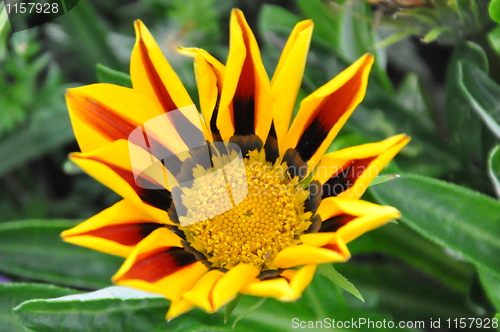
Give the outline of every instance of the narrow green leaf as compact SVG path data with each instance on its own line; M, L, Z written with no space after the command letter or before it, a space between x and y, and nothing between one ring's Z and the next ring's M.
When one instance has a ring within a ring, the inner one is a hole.
M500 53L500 26L497 26L488 33L487 37L490 44L497 53Z
M498 197L500 198L500 145L496 145L491 151L489 155L488 162L488 170L490 178L493 184Z
M375 178L370 184L370 186L372 186L386 182L400 177L400 175L394 174L388 174L384 175L380 175Z
M439 38L441 34L445 33L446 32L453 32L450 28L446 27L436 27L427 33L423 38L423 42L428 43L432 42Z
M409 29L392 34L376 44L374 47L378 49L379 48L384 48L392 45L406 38L415 34L417 34L420 32L420 28L411 28L413 29Z
M244 311L237 316L232 326L233 330L234 329L237 323L242 319L256 310L263 305L267 298L262 298L256 302L252 305L250 306Z
M8 24L8 16L3 2L1 3L0 4L0 34L1 34Z
M0 3L0 61L4 61L6 55L7 49L7 38L8 34L10 31L10 26L7 13L5 9L4 2Z
M96 64L96 70L97 76L100 83L108 83L117 85L125 87L132 88L132 84L131 80L130 75L110 68L101 64Z
M432 10L431 12L427 11L419 11L417 10L421 8L415 8L417 9L397 12L394 16L400 18L398 17L403 17L413 19L418 22L425 26L435 26L439 24L440 23L436 21L434 17L436 15L429 15L429 13L432 14Z
M234 299L229 303L226 306L224 318L224 323L226 323L229 318L234 310L237 306L242 296L242 294L240 293L238 293L235 299Z
M110 279L117 270L123 259L118 257L104 254L88 249L65 243L60 238L59 234L63 231L75 226L78 222L62 220L26 220L24 221L5 222L0 224L0 271L6 274L78 287L98 288L110 285Z
M492 303L495 307L497 311L500 311L500 276L495 274L491 273L487 270L479 268L478 271L481 283L488 297Z
M350 293L362 301L365 301L361 295L354 285L347 280L343 275L336 271L332 264L322 264L317 266L317 271L329 279L334 283L339 286L346 291Z
M433 124L430 115L429 117L430 112L426 98L424 92L422 88L422 84L417 74L413 73L409 73L405 78L397 92L397 98L400 104L413 115L418 118L422 119L421 125L432 128Z
M17 321L12 311L13 308L25 301L33 299L44 299L78 293L78 291L47 284L23 283L0 283L0 330L8 332L23 332L25 331Z
M481 160L484 158L481 154L483 142L482 141L482 134L483 126L480 118L469 104L468 99L460 86L460 62L465 61L472 63L487 72L488 68L488 63L486 54L480 46L471 42L461 42L456 46L449 63L447 70L445 112L446 121L450 130L451 142L453 148L456 156L465 162L470 162L471 157L475 160Z
M490 4L488 9L490 17L495 21L500 23L500 0L491 0Z
M483 120L484 122L496 136L500 138L500 87L494 81L489 78L488 74L475 66L465 62L461 62L460 66L459 83L470 104Z
M478 266L483 267L495 273L500 274L500 202L470 189L427 177L412 175L404 175L400 178L383 185L370 188L377 200L383 204L393 206L399 209L403 216L401 220L421 234L438 244L453 250Z

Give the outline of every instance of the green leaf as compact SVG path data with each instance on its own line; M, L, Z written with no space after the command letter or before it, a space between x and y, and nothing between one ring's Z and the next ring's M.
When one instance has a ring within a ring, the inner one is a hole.
M74 140L74 136L67 112L62 110L55 111L50 111L41 108L33 118L29 126L23 129L20 129L0 143L0 160L3 160L0 164L0 176L4 175L14 168L19 166L33 159L58 148L65 144Z
M209 314L199 309L195 309L168 322L164 320L169 302L161 296L124 287L109 287L95 292L46 300L33 300L25 302L13 310L15 314L24 327L36 332L63 331L67 332L98 331L150 331L154 332L167 331L191 332L206 331L233 331L232 322L224 323L224 308L213 314ZM329 288L324 286L327 281L316 277L311 286L315 294L319 294L324 312L323 316L316 316L309 299L304 297L296 302L284 303L269 298L261 305L262 299L244 295L234 313L237 318L244 315L244 319L239 320L236 329L239 332L270 331L290 331L293 318L307 321L326 318L348 320L360 317L383 320L388 317L363 310L341 307ZM254 307L259 308L251 313Z
M25 301L36 298L37 299L44 299L78 293L78 291L52 285L28 283L0 283L0 330L8 332L20 332L25 331L18 323L12 311L13 308Z
M467 188L426 177L413 175L403 175L403 176L382 186L377 186L370 188L377 200L383 204L393 206L400 210L403 216L401 220L415 230L436 243L452 250L478 266L483 267L495 273L500 274L500 202Z
M500 53L500 26L497 26L489 32L487 36L488 38L488 40L493 49L498 53Z
M317 271L329 279L334 283L339 286L346 291L350 293L362 301L364 301L362 296L353 284L346 279L343 275L336 271L332 264L322 264L317 267Z
M76 57L73 61L83 68L93 68L96 63L101 63L107 66L120 69L123 65L118 58L108 39L109 33L105 23L89 1L79 1L75 7L67 13L58 19L58 23L62 26L65 31L75 42L67 44L71 53Z
M426 239L403 223L389 224L367 233L349 244L349 249L353 255L357 255L371 253L384 254L395 259L401 260L435 278L438 279L449 287L465 293L469 290L472 278L475 273L475 268L469 263L455 258L451 256L440 246Z
M489 155L488 162L488 169L489 175L493 184L498 197L500 198L500 145L496 145L491 151Z
M25 302L13 310L15 314L24 327L30 330L39 332L44 331L152 331L164 320L164 316L168 307L168 301L159 295L135 290L130 288L115 286L84 294L67 296L45 300L33 300Z
M118 257L104 254L88 249L65 243L60 239L59 234L63 231L75 226L78 222L62 220L27 220L23 221L5 222L0 224L0 271L6 274L72 286L91 288L101 288L111 284L110 279L117 270L123 259Z
M491 0L490 4L488 9L490 17L495 21L500 23L500 0Z
M225 314L224 319L224 323L226 323L228 319L234 310L237 306L242 296L242 294L240 293L238 293L235 299L234 299L229 303L226 306Z
M239 321L245 317L259 308L265 302L267 298L262 298L254 304L250 306L244 311L237 316L233 323L232 327L234 330L234 328Z
M397 98L400 104L412 114L421 119L422 123L420 124L428 128L432 128L433 124L431 119L429 115L430 113L425 96L423 92L422 85L417 74L413 73L409 73L405 78L397 92Z
M337 270L354 283L365 298L365 303L353 298L346 297L350 307L374 311L390 314L396 320L424 320L428 321L430 317L434 318L476 317L481 315L468 305L467 293L458 292L450 289L411 266L393 259L377 256L365 256L359 255L359 260L336 265Z
M394 90L392 84L388 77L385 69L387 58L384 48L375 48L376 41L378 38L377 33L372 26L372 13L367 2L361 1L357 2L347 1L343 5L343 11L341 16L340 47L345 58L351 63L355 61L367 52L375 53L375 62L373 67L373 71L376 78L385 91L393 94Z
M0 61L4 61L7 51L7 37L10 31L10 26L7 13L5 9L4 2L0 3Z
M500 276L491 273L487 270L479 268L478 271L481 283L488 297L492 303L495 307L497 311L500 311Z
M461 62L460 65L459 83L468 100L469 103L480 116L484 122L497 137L500 138L500 87L494 81L490 79L487 73L473 65L465 62Z
M336 49L339 49L341 30L339 18L342 10L338 5L334 8L335 10L333 14L321 0L296 0L297 5L306 18L312 19L315 25L315 29L314 34L325 43ZM332 7L337 4L331 3Z
M117 85L125 87L132 88L132 84L131 80L130 75L116 70L114 70L101 64L97 64L96 67L97 76L100 83L108 83Z
M372 186L386 182L394 179L400 177L400 175L396 174L386 174L384 175L380 175L375 178L370 184L370 186Z
M279 33L282 37L287 38L290 33L295 25L301 20L298 16L293 14L287 10L282 7L275 5L268 4L264 4L260 12L259 17L259 30L262 35L266 35L272 33Z
M420 28L412 28L410 29L392 34L376 44L374 47L378 49L379 48L384 48L392 45L408 37L419 33L420 32Z
M446 32L453 32L450 28L446 27L436 27L438 28L434 28L425 35L422 40L423 40L423 42L429 43L434 41L440 37L441 35L442 34Z
M460 78L460 62L465 61L472 63L484 70L488 70L488 63L486 54L480 46L471 42L461 42L456 47L450 60L447 70L445 110L445 116L450 132L451 143L458 157L465 162L470 162L471 157L476 160L482 160L481 152L482 142L482 121L469 104L468 100L461 87L459 82Z

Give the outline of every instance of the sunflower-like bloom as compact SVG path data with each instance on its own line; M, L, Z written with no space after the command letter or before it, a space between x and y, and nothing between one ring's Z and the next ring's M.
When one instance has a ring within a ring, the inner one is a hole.
M359 199L371 182L385 166L410 140L404 135L398 135L377 143L366 144L326 153L335 136L364 97L373 56L367 54L302 101L296 116L292 116L303 73L314 24L309 20L298 23L289 37L271 81L266 74L256 40L241 11L233 10L230 22L230 52L225 66L202 49L180 49L181 53L193 57L201 112L188 112L193 102L146 27L139 21L135 22L136 40L131 59L132 89L109 84L95 84L69 90L66 97L74 132L82 152L69 157L86 172L123 197L121 201L62 234L64 241L127 258L113 278L115 284L129 286L161 294L172 301L166 318L171 319L197 306L214 313L240 293L289 301L298 299L313 277L317 264L344 262L351 258L346 244L364 233L401 216L396 209L367 202Z

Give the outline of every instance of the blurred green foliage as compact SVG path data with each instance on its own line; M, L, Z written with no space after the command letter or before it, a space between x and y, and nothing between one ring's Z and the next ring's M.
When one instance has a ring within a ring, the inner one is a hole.
M68 14L42 26L14 34L10 33L4 12L0 14L0 129L0 221L38 219L0 224L0 271L15 281L41 281L76 288L94 289L105 286L119 260L60 243L57 234L71 222L54 219L87 218L115 202L118 197L80 171L66 159L68 153L77 150L63 99L66 88L101 81L129 86L128 70L130 53L134 43L133 20L142 19L151 30L168 59L197 103L191 59L177 54L177 46L205 48L224 63L228 48L228 22L230 7L241 7L257 36L268 73L271 77L282 49L294 24L303 19L313 19L315 27L300 98L314 91L366 52L375 53L376 59L365 98L329 150L380 140L397 133L407 133L413 139L384 173L402 173L402 178L375 186L365 194L365 199L398 207L404 216L399 224L391 224L370 233L352 243L353 260L334 267L357 287L366 302L361 302L319 274L298 303L284 304L269 300L249 314L257 299L244 297L226 325L220 312L212 317L198 310L166 324L162 317L169 302L139 294L119 301L105 292L90 296L53 302L42 300L24 303L14 311L20 322L34 331L77 331L100 318L108 331L137 330L229 330L238 316L237 331L271 330L289 331L292 317L349 319L358 317L401 320L471 317L491 318L500 311L498 258L500 227L500 203L491 197L499 196L500 29L498 25L500 0L433 0L409 2L386 0L365 2L361 0L226 1L206 0L158 0L98 1L83 0ZM20 305L28 291L42 299L76 293L71 290L19 283L19 295L0 283L0 321L13 322L14 313L4 308ZM103 313L103 303L118 308L116 314ZM92 266L71 267L71 259ZM83 317L74 313L84 309Z

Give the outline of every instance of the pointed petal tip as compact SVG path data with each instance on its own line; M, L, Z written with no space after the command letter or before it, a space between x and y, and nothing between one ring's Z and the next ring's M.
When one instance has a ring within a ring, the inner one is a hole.
M140 29L143 25L144 27L144 22L143 24L142 20L138 19L134 21L134 27L138 29Z
M313 20L309 19L305 20L304 20L297 23L296 26L300 31L309 30L307 29L312 29L314 28L314 24Z
M165 321L166 319L167 323L194 308L194 305L193 305L187 301L183 300L179 300L181 301L177 301L177 303L173 302L171 303L170 307L165 316Z
M244 15L242 10L238 8L233 8L231 11L231 15Z
M188 48L180 46L178 47L177 48L177 52L183 55L190 56L190 57L194 57L196 56L196 52L194 48Z

